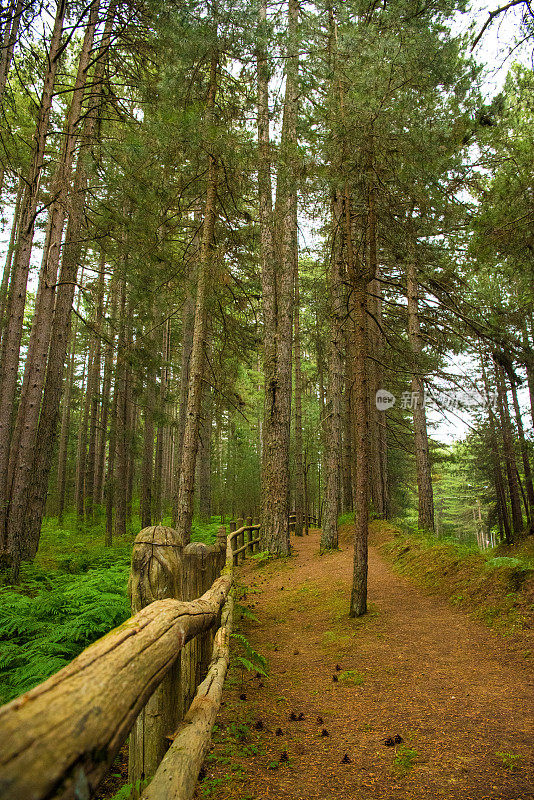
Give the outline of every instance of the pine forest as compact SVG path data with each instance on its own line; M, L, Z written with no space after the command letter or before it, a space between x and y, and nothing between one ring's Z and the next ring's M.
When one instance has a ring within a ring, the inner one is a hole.
M0 572L0 753L0 799L285 800L529 800L534 782L531 718L534 585L534 18L529 0L487 5L451 0L3 0L0 7Z

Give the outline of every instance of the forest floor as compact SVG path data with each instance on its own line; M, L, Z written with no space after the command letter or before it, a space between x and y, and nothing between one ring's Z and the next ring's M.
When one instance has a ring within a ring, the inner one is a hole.
M504 637L396 573L372 545L369 554L369 614L352 621L346 616L352 575L352 549L347 525L339 551L319 556L319 531L292 540L295 557L262 564L249 561L237 570L237 580L242 586L242 601L258 619L236 621L254 649L269 658L269 677L251 676L235 667L230 672L211 751L195 796L237 800L427 800L527 800L534 797L534 768L532 743L534 696L528 635ZM384 740L397 736L403 740L389 747Z

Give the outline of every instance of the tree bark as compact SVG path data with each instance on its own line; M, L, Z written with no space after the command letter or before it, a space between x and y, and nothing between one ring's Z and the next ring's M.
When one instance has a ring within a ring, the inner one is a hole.
M203 394L203 416L199 439L198 466L198 509L199 519L203 522L210 522L212 514L212 464L211 455L212 447L213 401L211 387L205 382Z
M22 194L24 186L23 180L21 178L19 181L15 206L8 247L0 291L0 341L3 333L6 322L6 313L8 305L11 272L13 259L16 243Z
M271 165L269 141L268 80L266 56L262 46L258 52L258 132L259 148L258 181L260 204L263 310L264 324L264 362L265 396L263 435L262 505L262 548L276 555L288 555L290 551L289 534L289 510L290 488L289 455L291 412L292 333L294 294L295 258L297 246L296 213L296 163L298 95L298 54L297 31L299 10L297 0L290 0L288 14L288 42L286 60L286 82L274 220L272 215ZM263 4L260 10L260 26L266 17L266 8Z
M53 30L48 48L48 68L45 74L33 143L33 148L20 211L18 241L12 271L8 322L2 340L1 376L0 385L0 549L7 548L13 562L13 578L17 580L19 555L13 551L15 538L11 536L8 543L6 527L9 499L8 474L14 405L18 375L19 358L30 260L40 186L40 180L43 167L54 85L60 55L62 51L61 41L67 0L58 0Z
M55 344L49 350L46 377L37 436L40 445L36 453L29 496L26 524L33 551L37 549L46 501L46 496L58 421L63 377L71 327L71 313L79 266L82 260L85 198L87 190L87 174L85 164L87 150L95 135L102 87L101 83L105 65L105 58L110 44L116 6L113 1L108 8L105 24L94 68L92 80L97 89L91 94L85 119L71 199L69 203L69 214L63 249L61 268L57 290L51 339Z
M495 373L500 423L505 463L510 497L513 539L519 539L523 531L523 521L519 488L517 468L513 444L513 436L502 367L495 361Z
M517 393L517 388L513 376L510 376L510 383L519 442L523 465L524 470L527 500L526 509L526 513L529 523L534 516L534 489L532 477L532 473L528 451Z
M300 311L299 307L300 301L298 266L298 254L295 260L295 293L294 326L293 335L294 349L293 353L295 380L294 394L295 398L294 433L294 445L295 501L294 505L296 517L295 524L295 536L303 536L305 509L305 487L303 453L302 406L303 381L301 359L300 324Z
M421 367L421 362L420 358L423 347L420 331L418 304L418 289L417 266L412 252L408 257L407 273L408 333L409 341L413 360L411 388L412 394L412 408L414 428L414 439L418 494L418 525L421 530L434 531L434 513L433 492L425 407L424 402L425 393L423 380L420 373Z
M354 328L351 338L352 347L350 353L353 365L353 380L351 396L351 404L354 415L354 428L353 441L356 459L356 474L354 482L354 500L355 522L353 578L349 611L349 617L363 616L367 610L368 538L369 512L369 453L368 430L368 406L366 365L367 347L366 296L367 276L363 265L356 265L356 258L353 247L351 204L350 195L347 188L345 194L345 234L348 274L353 291L353 320Z
M11 0L6 16L7 16L3 31L0 64L0 104L3 102L7 81L17 39L25 3L24 0Z
M337 192L332 203L332 244L328 285L328 295L330 330L327 367L328 367L328 398L325 443L325 492L322 525L321 549L332 549L338 547L338 526L337 522L341 507L341 476L340 465L342 461L342 400L344 339L343 328L343 272L342 249L342 225L343 203Z
M163 487L164 483L165 450L168 445L169 429L167 422L160 421L157 429L155 463L154 490L154 501L153 505L155 522L160 522L162 517ZM163 326L162 359L162 364L159 388L158 408L161 419L165 419L167 414L167 396L169 380L170 338L170 320L166 320Z
M191 355L189 385L185 428L178 486L176 530L184 547L190 540L193 510L195 474L205 360L204 346L206 341L208 305L211 287L212 274L212 253L217 206L218 163L212 143L209 147L206 194L199 260L193 341ZM206 121L207 131L214 123L214 117L218 78L218 50L214 44L211 56L208 95L206 106Z

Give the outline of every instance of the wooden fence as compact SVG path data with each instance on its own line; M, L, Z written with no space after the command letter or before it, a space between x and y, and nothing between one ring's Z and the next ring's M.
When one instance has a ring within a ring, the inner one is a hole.
M142 530L134 540L129 587L133 616L85 650L67 666L35 688L0 708L0 800L89 800L129 735L129 781L143 800L191 800L200 769L210 743L211 731L221 700L224 679L228 667L233 601L230 594L233 565L243 563L247 553L259 550L259 525L250 518L232 523L229 538L222 527L213 546L193 542L182 548L175 530L160 525Z

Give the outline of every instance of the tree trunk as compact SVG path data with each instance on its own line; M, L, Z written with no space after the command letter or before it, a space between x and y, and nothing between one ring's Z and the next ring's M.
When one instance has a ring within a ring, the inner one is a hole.
M208 306L212 275L212 253L217 202L218 160L209 147L206 195L200 249L193 340L191 355L187 409L178 487L176 529L184 546L190 541L191 527L193 515L194 486L205 360L204 348L206 339ZM218 73L218 51L214 45L211 57L208 96L206 106L206 126L210 137L209 129L214 123L214 118Z
M61 417L61 425L59 441L58 466L57 486L58 504L58 525L62 527L66 500L67 461L70 426L71 402L74 375L75 353L75 334L72 340L68 371L66 378Z
M513 539L517 540L523 532L523 521L516 463L513 442L513 437L502 367L495 361L495 370L498 404L504 456L511 504Z
M17 580L19 555L13 551L16 540L12 535L8 543L6 527L9 500L8 483L8 470L14 405L18 375L19 357L26 297L26 292L42 168L44 164L45 148L55 79L60 55L62 51L61 41L66 0L58 0L54 25L48 48L48 68L45 75L38 114L32 154L20 210L18 241L12 271L8 320L2 341L0 388L0 549L7 547L13 561L13 578Z
M3 333L6 322L6 313L8 304L9 288L13 258L15 249L22 195L24 184L21 178L19 182L14 212L4 270L0 291L0 340Z
M213 401L211 388L207 383L204 385L203 400L203 419L199 437L198 468L198 509L199 519L203 522L210 522L212 514L211 466Z
M526 513L529 523L534 516L534 489L532 477L532 472L529 458L527 444L525 436L517 393L517 388L512 376L510 376L510 383L512 394L514 410L523 465L524 470L527 500L526 507Z
M82 260L85 198L87 190L87 177L85 163L87 149L95 135L101 91L101 81L105 65L104 57L108 50L114 21L115 3L110 3L91 82L98 88L91 95L85 119L71 200L69 204L69 215L64 244L60 275L57 289L51 340L54 344L49 351L45 384L37 435L40 445L36 453L29 496L26 524L33 551L37 549L46 501L46 495L59 414L62 383L71 327L71 312L79 265Z
M293 351L295 379L294 396L295 396L294 437L295 501L295 512L296 516L295 527L295 536L303 536L305 509L305 498L303 452L302 409L302 398L303 384L301 360L300 323L299 305L300 301L298 266L298 253L296 258L295 285L294 332L293 330L294 352Z
M353 508L353 493L352 489L353 475L352 432L351 385L353 381L352 366L348 355L350 351L348 329L345 327L344 336L344 353L346 354L343 360L343 382L344 386L342 400L342 434L343 438L342 443L343 475L342 508L344 513L352 512Z
M353 380L351 396L351 404L354 415L354 432L353 441L356 459L356 476L354 482L354 500L355 522L353 580L350 602L349 617L363 616L367 610L368 536L369 512L369 480L368 405L366 367L367 345L366 300L366 275L362 264L357 267L352 242L352 225L350 195L347 189L345 195L345 233L348 273L353 291L352 295L354 304L353 315L354 328L351 339L352 348L349 352L353 362Z
M143 428L143 448L141 468L141 492L140 505L141 527L145 528L151 526L152 512L152 494L154 471L154 439L155 433L154 414L156 406L156 363L152 359L147 372L147 378L143 416L144 423ZM151 320L148 324L154 326L150 339L150 347L156 349L155 333L158 331Z
M12 0L7 11L3 32L0 62L0 104L3 102L9 71L20 26L21 19L24 9L25 4L24 0Z
M114 505L115 509L114 530L116 537L125 536L127 528L127 472L128 468L127 435L127 408L126 365L128 339L127 334L127 320L128 312L126 304L126 290L125 281L122 279L120 290L118 338L118 350L115 375L117 397L115 419L115 454L114 458L115 472L113 482Z
M162 507L165 458L164 460L165 449L169 435L167 422L160 422L157 428L154 485L154 495L153 510L155 522L160 524L162 517ZM169 378L170 342L170 320L166 320L163 326L162 359L163 360L159 388L158 410L161 417L166 417L167 411L167 397Z
M289 532L289 509L290 489L289 456L291 412L292 328L293 316L295 261L297 246L296 213L296 170L295 154L297 142L296 130L298 106L298 53L297 48L298 2L290 0L288 14L288 41L286 63L286 84L277 183L276 206L273 221L270 165L267 64L264 48L258 49L258 130L259 150L258 177L260 208L263 308L264 324L264 362L265 396L263 435L262 514L262 548L276 555L286 555L290 553ZM260 10L260 26L266 15L266 9L263 4Z
M326 422L325 449L325 494L322 518L322 528L321 549L332 549L338 547L338 526L337 522L341 507L341 475L340 466L342 459L342 400L344 340L343 329L343 320L344 314L343 301L342 223L343 203L337 192L332 204L332 235L333 241L327 294L329 302L330 333L327 365L328 371L328 414Z
M497 422L490 403L491 394L488 376L484 364L484 355L481 347L479 345L479 353L482 375L485 389L489 418L490 443L493 477L496 495L500 534L507 544L510 544L512 540L512 532L507 503L504 481L501 466L501 456L497 432Z
M420 357L423 347L420 331L418 307L418 287L417 270L415 259L412 254L408 257L407 272L408 333L413 362L411 387L412 395L412 408L414 428L414 439L418 492L418 527L423 530L434 531L434 515L433 492L425 407L424 402L425 393L423 380L420 373L421 367Z
M91 339L89 346L84 368L84 375L82 381L82 388L78 424L77 450L76 457L76 478L75 505L78 524L83 524L85 513L85 472L87 448L87 434L88 428L91 388L89 384L92 374L92 368L94 356L94 343Z

